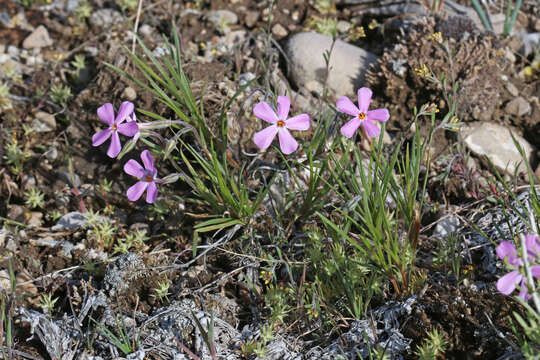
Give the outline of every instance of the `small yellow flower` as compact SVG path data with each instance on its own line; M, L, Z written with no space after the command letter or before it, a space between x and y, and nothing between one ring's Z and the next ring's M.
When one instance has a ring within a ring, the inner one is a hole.
M358 29L358 36L361 38L366 37L366 35L365 30L363 26L360 26Z
M430 35L429 35L428 39L434 41L438 43L442 43L443 41L442 35L441 32L436 32Z
M533 70L531 66L526 66L523 70L525 75L528 76L532 76L533 74Z
M440 111L435 103L431 103L426 105L425 106L425 111L432 113L437 113Z
M262 270L264 271L261 271L261 278L262 278L265 285L267 285L271 282L272 278L272 274L270 272L266 271Z
M203 50L204 49L206 48L206 44L204 42L200 42L200 46Z
M421 64L420 67L421 68L415 68L415 72L421 77L424 78L431 74L428 68L425 64Z
M378 26L378 23L376 19L372 19L368 26L369 29L372 30Z

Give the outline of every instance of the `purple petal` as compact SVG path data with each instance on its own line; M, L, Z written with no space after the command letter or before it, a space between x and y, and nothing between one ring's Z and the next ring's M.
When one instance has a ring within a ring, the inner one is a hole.
M537 235L530 234L525 236L525 240L527 252L530 258L531 256L532 260L536 258L536 257L540 255L540 243Z
M500 278L497 282L497 290L502 293L506 295L508 295L512 293L515 289L518 283L522 280L522 275L518 272L520 271L515 270L507 274Z
M531 272L533 277L538 278L540 278L540 265L535 265L531 267Z
M135 177L140 178L144 177L144 169L136 160L130 159L124 166L124 171L128 174Z
M336 104L336 108L341 112L348 114L355 117L360 113L360 111L351 101L348 97L344 96L339 99L338 100Z
M129 122L117 125L118 132L126 136L131 137L138 133L138 124L134 121L129 121Z
M285 121L287 118L290 108L290 100L285 96L279 96L277 102L277 114L279 119Z
M99 118L110 126L112 126L114 122L114 109L111 103L106 103L97 109L97 113Z
M118 113L114 122L118 124L122 123L124 120L134 112L134 107L133 103L132 103L128 101L122 103L118 111Z
M253 112L255 116L270 123L274 123L278 121L278 118L276 114L273 109L272 109L268 103L263 101L259 103L254 107Z
M294 130L306 130L309 128L310 124L310 120L309 115L305 114L302 114L292 117L285 121L285 126L287 129Z
M134 185L129 188L126 193L127 196L130 201L135 201L139 199L148 186L149 183L145 181L139 181Z
M120 153L121 149L121 145L118 133L117 131L110 131L112 132L112 136L110 145L108 149L107 154L109 157L114 158Z
M517 251L513 243L508 241L503 241L497 246L496 251L497 256L502 260L504 260L504 258L510 254L517 254Z
M255 134L253 139L255 144L262 150L267 149L271 144L275 136L278 131L278 129L277 125L271 125L260 131L256 133Z
M281 128L278 132L278 136L281 150L283 153L287 155L292 153L296 150L298 146L297 142L286 128Z
M520 288L519 297L524 301L528 301L531 297L531 295L529 295L529 290L526 283L526 278L524 277L523 276L520 284Z
M380 108L382 109L377 109L369 111L366 114L368 119L372 121L386 122L389 118L389 113L388 109L384 108Z
M153 159L150 154L149 150L144 150L140 155L144 165L145 169L150 170L155 170L154 166L154 162Z
M366 119L362 122L362 126L365 131L369 137L374 138L379 136L381 131L379 127L368 119Z
M356 117L347 122L344 126L341 127L341 133L344 137L351 138L355 135L354 134L362 122L363 121Z
M105 142L110 136L111 134L111 130L109 129L105 129L93 135L92 140L92 145L94 146L98 146Z
M156 200L157 194L157 187L155 183L153 182L149 182L148 185L146 197L146 202L148 203L152 203Z
M367 113L370 103L372 95L372 91L368 88L364 87L358 90L358 107L360 111L360 112Z

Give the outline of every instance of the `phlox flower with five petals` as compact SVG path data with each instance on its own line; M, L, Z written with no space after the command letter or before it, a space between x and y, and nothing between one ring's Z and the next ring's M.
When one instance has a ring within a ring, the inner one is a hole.
M106 103L97 110L98 117L110 127L93 135L92 140L92 145L97 147L110 138L112 139L107 152L108 157L115 158L120 153L121 149L120 139L118 133L131 137L138 133L138 126L136 122L133 121L123 122L133 114L134 106L132 102L123 102L119 108L118 113L115 118L113 105L110 103Z
M127 190L127 196L130 201L135 201L139 199L146 189L146 203L153 203L157 196L157 184L163 183L163 180L157 178L157 170L154 166L154 162L148 150L144 150L140 156L143 163L144 167L139 164L136 160L130 159L124 166L124 171L128 174L138 178L138 182Z
M268 149L277 133L281 151L287 155L293 153L298 147L298 143L288 130L307 130L310 125L309 115L305 114L301 114L287 119L290 109L290 100L285 96L279 96L277 102L277 114L267 102L260 102L254 107L253 112L255 116L271 124L271 125L260 131L254 135L254 142L261 150Z
M372 92L369 88L363 87L358 90L358 107L353 104L350 99L345 96L342 97L337 101L336 106L339 111L355 117L341 127L341 134L348 138L352 138L358 127L362 126L369 137L373 138L379 136L380 132L380 128L372 121L385 122L389 119L389 112L387 108L382 108L368 111L372 96Z

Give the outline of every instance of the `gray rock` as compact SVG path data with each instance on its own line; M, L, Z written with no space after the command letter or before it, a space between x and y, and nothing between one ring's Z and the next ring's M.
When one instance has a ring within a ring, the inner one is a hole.
M73 11L79 6L80 0L67 0L65 7L66 10L71 12L72 11Z
M326 75L326 66L322 55L331 48L332 41L331 37L312 32L296 34L288 40L285 49L290 62L289 72L292 81L300 88L316 83L322 88ZM330 56L330 70L327 84L330 95L336 98L345 95L354 96L356 91L363 83L366 72L370 65L376 61L377 57L373 54L353 45L337 40Z
M505 106L505 110L508 114L516 116L522 116L527 114L530 113L531 109L531 105L524 98L520 96L521 97L517 97L506 104L508 105Z
M127 100L130 101L134 101L137 97L136 91L131 87L127 86L122 93L122 98Z
M47 30L44 25L39 25L23 42L23 49L29 49L40 48L49 46L53 45L53 40L51 39Z
M104 8L106 9L101 9L94 11L90 17L89 22L91 26L98 28L107 28L123 20L122 15L118 11L108 8Z
M44 155L48 160L52 162L56 160L58 157L58 151L56 147L55 146L51 146L44 154Z
M532 146L522 137L517 134L513 134L515 138L523 149L527 157L524 161L514 144L509 128L494 123L482 122L480 123L474 123L469 126L464 126L461 130L465 145L471 152L480 157L487 156L498 170L513 175L516 169L521 173L526 172L533 150Z
M66 229L73 229L83 227L87 224L88 220L86 216L82 213L76 211L72 212L66 214L61 217L57 224L52 227L52 230L55 231Z
M8 207L7 218L13 220L21 222L24 222L25 218L25 212L26 212L24 207L20 205L8 205Z
M31 123L32 127L36 132L41 133L53 131L56 129L56 123L55 116L51 114L42 111L38 111L34 116L35 116Z
M536 32L538 33L528 33L520 34L521 45L520 52L526 57L533 53L536 48L540 45L540 32Z
M81 185L80 179L78 175L74 173L74 179L72 179L71 174L67 171L59 171L58 176L59 179L72 187L77 187L78 189Z
M433 233L433 237L435 237L439 239L443 239L452 233L456 233L460 225L460 221L458 217L454 216L447 216L440 220L437 224Z
M337 24L337 30L342 33L348 32L352 25L350 24L352 23L343 20L339 20Z
M0 23L5 27L7 27L10 21L10 17L8 13L4 12L0 12Z
M207 15L207 19L217 27L221 27L238 23L238 16L233 12L229 10L218 10L216 11L210 11Z
M7 54L10 55L11 58L18 58L20 53L20 52L19 48L13 45L9 45L7 48Z

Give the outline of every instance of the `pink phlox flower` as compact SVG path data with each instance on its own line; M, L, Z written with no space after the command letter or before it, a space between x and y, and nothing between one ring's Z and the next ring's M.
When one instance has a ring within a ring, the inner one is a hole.
M154 166L154 162L148 150L144 150L140 156L143 163L144 167L139 164L136 160L130 159L124 166L124 171L128 174L137 177L139 181L128 189L126 194L130 201L135 201L139 199L146 189L147 192L146 197L146 203L153 203L157 196L157 183L162 183L163 181L157 178L157 170Z
M134 105L130 102L123 102L119 108L117 116L114 115L114 109L111 103L106 103L97 110L98 117L110 127L93 135L92 140L92 146L99 146L111 137L111 142L107 151L107 155L112 158L116 157L121 152L121 145L118 133L131 137L135 135L138 131L138 127L136 122L130 121L123 123L126 119L132 115L134 110Z
M526 301L531 297L528 290L526 277L522 275L519 269L523 264L513 243L508 241L503 241L497 246L496 251L498 257L503 260L506 258L512 267L517 267L518 269L510 272L500 278L497 282L496 286L498 291L506 295L510 295L516 288L519 283L520 289L519 297L524 301ZM532 261L532 260L536 259L536 255L540 249L540 244L536 235L527 235L525 240L527 249L528 259ZM540 265L531 266L531 272L534 278L540 278ZM535 255L531 257L531 251Z
M254 141L257 146L263 150L268 148L277 134L279 139L280 147L281 151L285 154L290 154L298 149L298 144L289 131L290 130L307 130L310 125L310 120L308 114L301 114L287 119L290 108L290 100L285 96L279 96L277 102L277 114L266 101L260 102L254 107L253 112L255 116L271 124L271 125L260 131L254 135Z
M352 138L358 127L362 126L368 136L373 138L379 136L381 129L372 121L385 122L389 119L389 112L387 108L382 108L368 111L372 96L372 92L369 88L363 87L358 90L358 107L354 105L348 97L344 96L337 101L336 106L339 111L355 117L341 127L341 134L348 138Z

